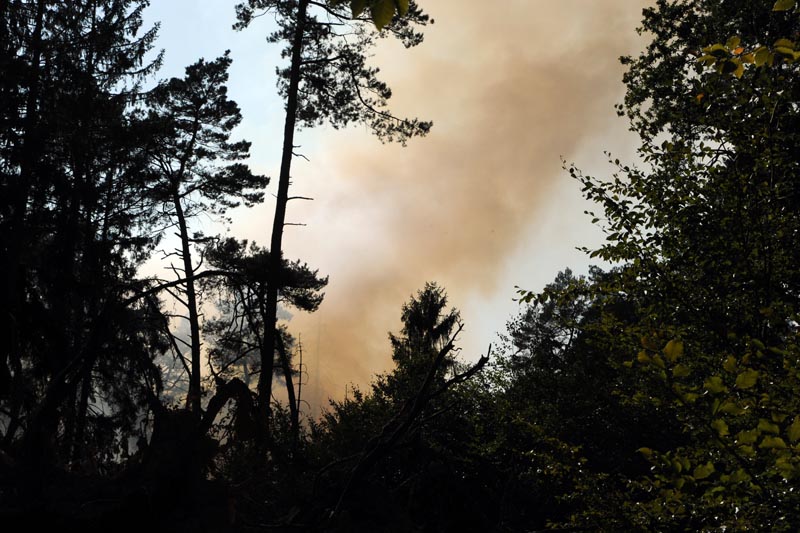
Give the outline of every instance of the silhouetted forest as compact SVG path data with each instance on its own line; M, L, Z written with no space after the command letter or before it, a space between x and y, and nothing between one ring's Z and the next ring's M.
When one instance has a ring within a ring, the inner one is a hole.
M603 246L585 252L605 264L580 277L565 268L539 293L519 289L520 310L485 355L471 362L456 357L463 321L442 287L430 282L397 308L403 324L386 345L395 366L343 400L332 400L322 418L305 417L296 338L279 319L281 309L313 313L322 303L328 278L301 260L284 257L282 240L290 194L295 132L304 127L363 125L384 142L423 142L431 122L394 116L388 108L391 92L369 60L378 38L397 38L406 48L420 45L429 18L413 0L252 0L230 7L239 21L231 31L259 31L250 22L267 12L276 25L266 40L283 46L277 91L285 105L281 168L272 181L247 167L250 144L232 134L243 116L226 91L231 54L187 65L184 76L158 82L157 28L142 27L147 0L1 0L0 7L0 525L4 531L62 530L91 531L795 531L800 515L800 245L800 8L794 0L659 0L644 11L640 30L649 43L639 55L622 58L626 96L618 111L640 138L637 162L610 158L607 176L591 176L567 162L565 170L596 208L587 215L606 232ZM275 218L266 245L197 232L197 217L211 215L224 222L233 208L264 203L268 185L276 190ZM173 278L159 280L140 271L168 238Z

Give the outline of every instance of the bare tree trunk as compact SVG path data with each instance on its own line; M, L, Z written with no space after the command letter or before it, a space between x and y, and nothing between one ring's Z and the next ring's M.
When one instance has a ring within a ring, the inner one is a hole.
M261 355L262 366L258 384L258 401L263 423L267 423L271 414L270 404L274 363L274 357L279 283L282 264L282 238L284 229L294 145L294 137L298 106L298 92L301 74L302 48L309 0L299 0L296 23L292 46L292 52L281 164L275 213L270 244L269 281L267 288L264 345L264 350Z
M173 193L173 199L176 216L178 220L182 250L181 254L185 279L186 303L189 315L191 354L191 374L187 402L193 414L198 420L201 415L201 358L200 347L199 318L194 280L194 269L192 263L190 243L186 221L180 197L176 189Z

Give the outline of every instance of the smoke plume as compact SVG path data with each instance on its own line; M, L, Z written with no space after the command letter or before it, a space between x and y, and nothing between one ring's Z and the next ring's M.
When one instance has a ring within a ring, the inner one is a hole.
M428 280L443 284L455 305L469 298L476 302L500 289L509 291L517 280L501 279L503 261L529 243L521 242L542 208L558 200L553 191L566 177L560 163L609 130L610 121L623 133L626 125L614 115L613 105L623 97L619 56L637 52L643 41L635 33L645 1L626 0L583 1L506 0L494 2L465 2L461 0L427 0L420 4L437 19L419 48L408 51L387 43L374 60L395 92L391 107L396 114L434 120L434 127L428 138L411 140L407 148L381 144L363 131L325 132L309 151L311 163L297 162L292 193L314 195L316 202L290 205L289 219L309 225L305 228L287 228L286 257L301 257L331 277L326 298L318 314L293 317L291 330L302 337L308 374L303 396L313 405L324 405L328 396L341 398L348 383L368 384L374 373L388 370L391 356L386 332L399 329L400 306ZM566 207L562 216L588 225L581 212ZM469 329L470 309L461 309Z

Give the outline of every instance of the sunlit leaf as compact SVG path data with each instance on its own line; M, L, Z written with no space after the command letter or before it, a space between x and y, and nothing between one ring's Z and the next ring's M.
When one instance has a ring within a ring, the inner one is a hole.
M781 437L766 436L763 440L759 446L759 448L770 449L784 449L788 447Z
M792 424L788 427L787 432L787 436L790 442L794 443L800 440L800 416L796 416Z
M738 444L751 444L755 442L761 433L758 429L752 429L754 430L740 431L736 436L736 440Z
M677 361L682 355L684 350L684 346L682 341L673 339L668 342L664 348L663 351L667 360L673 363Z
M738 448L738 450L740 454L747 457L751 457L755 456L755 451L753 447L751 446L742 446Z
M740 37L736 36L729 38L727 42L726 41L726 46L729 50L733 50L735 54L736 53L734 49L738 48L741 41Z
M767 64L771 64L772 54L768 48L764 46L757 48L754 54L754 62L756 66L761 66Z
M703 55L697 59L698 62L703 64L707 66L710 66L716 63L717 59L715 56L711 55Z
M744 413L745 409L742 408L734 402L729 401L724 403L720 406L719 411L725 413L730 414L736 416Z
M736 383L736 387L743 389L747 389L752 387L756 384L759 374L757 370L752 369L748 369L743 372L737 376Z
M787 480L790 480L796 476L797 472L797 467L795 467L787 457L781 455L776 461L775 466L778 471L783 478Z
M778 434L779 432L779 428L776 424L772 423L765 419L761 418L757 426L760 431L769 433Z
M721 437L729 435L729 429L727 424L724 420L720 419L715 419L711 424L712 428L714 428Z
M682 364L678 364L672 369L673 377L686 377L690 375L691 371L687 366Z
M772 412L770 416L773 422L778 423L782 423L788 416L787 414L775 412Z
M704 388L710 392L716 394L723 392L727 390L720 376L713 376L704 382Z
M790 9L794 7L796 3L796 0L777 0L773 7L773 11L785 11Z
M723 368L728 372L733 373L735 373L737 368L737 363L735 357L731 356L728 356L723 364Z
M715 472L715 468L713 463L709 462L704 465L700 465L695 468L693 473L693 477L697 480L708 478L711 474Z

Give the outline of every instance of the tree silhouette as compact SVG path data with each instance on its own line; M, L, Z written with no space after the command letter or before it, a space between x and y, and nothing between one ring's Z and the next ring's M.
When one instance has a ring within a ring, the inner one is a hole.
M185 298L175 295L187 310L190 330L190 371L187 403L198 418L201 412L201 356L200 313L194 277L200 267L195 265L192 254L193 244L204 241L201 233L190 234L189 219L201 213L221 213L242 203L250 206L263 200L263 189L269 181L267 177L253 174L241 161L248 157L250 143L244 141L230 142L231 131L241 122L241 113L236 103L228 99L226 85L231 60L227 54L209 63L202 59L186 68L185 78L175 78L161 84L148 95L148 121L154 129L150 154L153 170L160 182L150 190L154 200L167 206L178 228L180 248L169 254L177 257L182 265L174 268L185 281L179 288Z
M279 70L279 91L286 101L286 113L276 206L270 241L270 272L277 273L281 270L282 247L292 163L294 155L294 135L298 127L329 123L337 128L356 122L366 123L381 140L405 142L409 137L426 134L432 124L416 120L398 119L384 110L391 93L390 89L376 78L378 70L367 66L368 52L380 35L375 32L371 18L350 16L352 12L341 3L322 4L308 0L250 0L237 6L238 28L242 29L252 22L257 13L273 13L279 28L269 36L268 41L285 43L282 56L289 59L289 67ZM407 48L419 44L423 38L415 29L415 25L424 25L429 19L412 2L404 17L396 17L383 31L398 37ZM267 347L274 347L279 284L273 279L267 286L264 342ZM262 363L263 371L259 377L258 394L262 416L268 420L272 381L272 357L269 349Z

